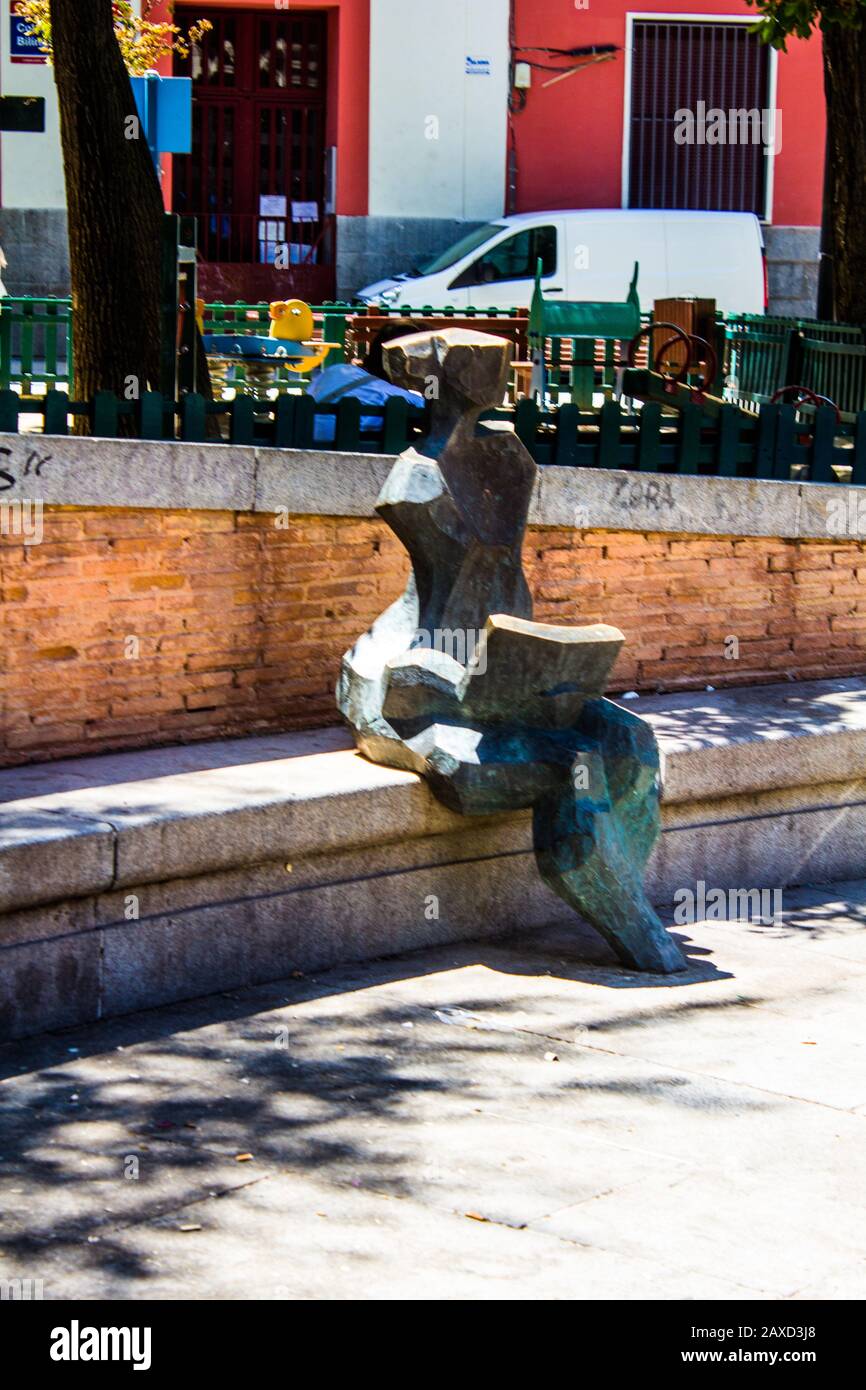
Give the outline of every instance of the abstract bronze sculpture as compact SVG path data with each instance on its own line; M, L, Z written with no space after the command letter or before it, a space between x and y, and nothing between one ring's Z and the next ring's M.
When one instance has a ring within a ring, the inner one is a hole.
M512 346L504 340L455 328L400 338L384 348L391 380L405 389L422 389L431 400L431 433L398 457L375 508L403 543L413 564L407 588L344 657L336 698L362 752L373 761L417 771L444 804L467 815L532 807L535 856L544 882L597 929L627 967L664 973L685 969L687 962L647 901L642 872L660 830L657 745L648 724L601 695L624 636L607 625L568 628L536 623L520 556L537 466L515 433L478 427L479 414L502 401Z

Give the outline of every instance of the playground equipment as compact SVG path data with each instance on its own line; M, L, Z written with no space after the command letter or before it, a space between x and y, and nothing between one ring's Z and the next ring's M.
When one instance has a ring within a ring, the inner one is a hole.
M792 393L796 393L795 398L791 403L796 407L806 405L816 408L826 405L835 411L837 424L841 424L842 418L841 413L836 403L826 396L815 392L810 388L800 385L790 385L779 388L771 397L770 404L776 404L782 402Z
M545 343L570 340L572 345L571 402L585 408L592 408L595 367L595 345L598 340L608 343L632 340L641 328L640 305L637 289L639 263L635 262L633 275L626 299L622 302L545 300L541 286L542 262L539 257L529 320L529 339L533 366L530 395L544 403L547 389L547 373L545 359Z
M310 306L301 300L273 301L269 306L270 328L269 335L251 334L203 333L203 340L211 371L213 384L222 394L230 382L230 369L232 365L242 364L246 387L257 400L265 399L279 379L280 368L299 375L307 376L324 364L330 352L343 347L337 342L313 340L313 315Z
M716 350L708 340L695 334L689 334L672 322L654 322L638 330L630 342L626 365L618 368L615 397L651 402L677 410L688 404L699 405L710 417L716 417L723 408L732 404L708 390L716 378L718 362ZM635 363L644 338L650 338L651 366L639 369ZM653 353L652 338L661 332L670 334ZM697 382L690 382L686 379L695 372L693 364L697 364ZM675 346L681 350L678 360L669 354ZM749 418L749 413L740 407L733 407Z

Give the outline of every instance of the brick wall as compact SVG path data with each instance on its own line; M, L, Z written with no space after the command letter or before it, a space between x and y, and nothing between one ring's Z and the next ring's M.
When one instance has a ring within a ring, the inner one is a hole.
M7 764L118 748L335 723L333 689L341 653L401 589L407 572L403 549L379 521L329 517L297 517L278 527L272 515L223 512L47 508L42 544L27 547L14 537L0 537L0 609L4 623L0 678L0 763ZM866 670L866 542L747 539L534 528L527 536L526 563L540 620L562 623L612 622L629 640L614 673L612 693L860 674ZM725 657L726 637L740 644L736 660Z

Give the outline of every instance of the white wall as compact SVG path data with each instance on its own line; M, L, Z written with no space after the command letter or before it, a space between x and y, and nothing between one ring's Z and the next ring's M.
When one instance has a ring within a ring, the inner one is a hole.
M375 216L462 218L480 220L501 215L504 207L508 80L508 0L371 0L369 214ZM466 56L490 58L491 76L467 76Z
M2 193L2 205L11 208L58 208L66 206L62 165L57 101L52 69L47 64L15 63L10 62L10 0L0 0L0 91L4 95L33 95L46 97L46 130L44 134L0 133Z

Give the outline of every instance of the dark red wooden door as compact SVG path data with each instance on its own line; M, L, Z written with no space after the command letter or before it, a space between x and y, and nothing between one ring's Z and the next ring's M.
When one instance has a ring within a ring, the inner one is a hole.
M192 154L174 159L173 210L199 218L199 248L205 263L200 274L205 296L257 298L293 294L318 300L333 295L332 232L324 208L327 20L324 12L269 13L195 10L195 16L209 19L213 27L175 71L192 77L194 85Z

